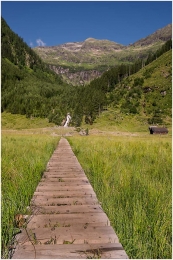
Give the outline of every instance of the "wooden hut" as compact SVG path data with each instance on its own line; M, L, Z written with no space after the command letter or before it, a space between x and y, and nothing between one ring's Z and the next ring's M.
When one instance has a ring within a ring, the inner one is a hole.
M149 128L150 134L167 134L168 133L168 129L164 127L150 126Z

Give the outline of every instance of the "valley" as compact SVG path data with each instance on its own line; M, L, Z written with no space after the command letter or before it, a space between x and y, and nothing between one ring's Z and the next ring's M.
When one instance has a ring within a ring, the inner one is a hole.
M47 165L62 136L68 140L77 158L80 162L103 208L110 220L112 226L116 231L125 250L131 259L139 258L160 259L171 258L172 243L171 238L171 173L172 105L172 24L145 38L127 46L105 40L88 39L83 42L71 43L66 43L60 46L31 48L14 32L10 28L5 20L1 18L2 29L1 82L1 116L2 138L2 236L1 252L3 259L8 259L14 247L15 235L26 229L26 222L22 228L14 222L14 217L19 214L32 216L30 201ZM168 135L151 135L148 128L151 125L168 128ZM64 127L62 123L68 112L72 118L69 127ZM58 230L59 226L53 227Z

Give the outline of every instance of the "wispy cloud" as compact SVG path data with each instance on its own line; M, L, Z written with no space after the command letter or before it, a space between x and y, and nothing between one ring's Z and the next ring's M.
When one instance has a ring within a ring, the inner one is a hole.
M32 47L33 47L33 43L31 41L29 45Z
M47 44L45 43L40 39L37 39L36 41L39 47L40 46L45 46Z

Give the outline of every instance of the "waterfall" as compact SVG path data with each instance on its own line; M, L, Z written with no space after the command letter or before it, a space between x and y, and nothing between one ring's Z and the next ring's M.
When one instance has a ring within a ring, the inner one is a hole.
M70 113L67 113L66 121L65 122L64 127L68 127L69 124L71 119Z

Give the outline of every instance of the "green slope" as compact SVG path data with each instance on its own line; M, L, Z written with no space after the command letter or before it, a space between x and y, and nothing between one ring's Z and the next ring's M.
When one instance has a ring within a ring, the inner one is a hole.
M118 84L114 85L114 89L110 92L107 93L108 103L106 108L94 122L91 128L99 128L104 130L127 131L145 131L149 124L153 124L171 127L172 107L172 49L162 55L156 60L144 67L139 71L131 76L127 77Z

